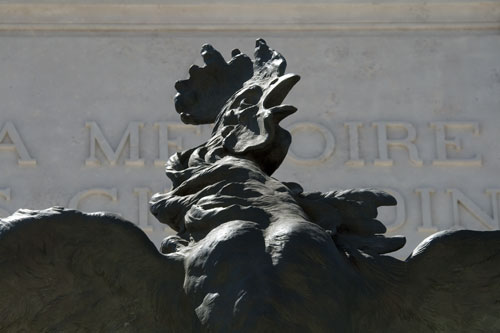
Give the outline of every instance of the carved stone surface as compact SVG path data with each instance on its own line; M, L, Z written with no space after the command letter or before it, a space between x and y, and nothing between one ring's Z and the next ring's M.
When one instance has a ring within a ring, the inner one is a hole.
M167 331L264 332L291 331L310 332L499 331L500 232L457 231L436 233L418 246L407 260L403 261L384 255L400 249L405 243L404 237L385 237L386 227L376 219L378 207L397 204L388 193L368 189L306 193L298 183L280 181L271 177L285 157L291 142L291 134L279 126L279 122L297 110L292 105L280 104L300 77L285 73L286 62L282 55L268 47L264 40L258 39L254 60L235 49L229 63L209 44L201 48L205 67L191 67L189 78L176 84L175 106L184 122L192 124L215 123L211 138L197 147L173 155L167 163L166 174L172 180L173 190L152 197L151 210L160 222L167 224L178 233L163 240L159 253L140 230L119 217L104 213L87 214L62 208L37 211L20 210L0 223L0 329L8 331Z
M379 209L379 216L385 223L389 235L404 234L408 243L393 256L404 260L424 238L437 231L458 228L493 230L499 227L500 181L497 176L500 165L499 105L500 35L483 30L472 34L468 28L460 31L395 32L337 33L333 32L281 33L262 32L268 42L287 56L288 67L303 75L298 89L292 89L286 101L301 111L281 121L281 126L292 134L293 140L286 159L273 176L281 180L301 183L307 191L328 191L336 189L371 187L386 191L397 199L398 205ZM135 223L158 245L172 230L149 214L148 202L152 194L169 190L172 184L162 171L169 155L206 142L212 132L211 124L196 126L182 123L174 109L175 79L184 78L191 63L203 64L197 51L208 39L227 57L235 46L251 56L255 32L228 32L139 35L133 29L127 34L40 32L43 28L37 23L38 33L3 33L0 37L0 98L3 102L0 112L0 218L13 214L19 208L42 209L53 206L63 206L88 212L99 211L114 212ZM58 22L79 22L70 11L59 11ZM446 7L447 13L468 8L454 5ZM157 13L151 9L140 14L145 20ZM91 8L76 6L82 15L90 15ZM412 162L407 146L417 151L416 158ZM287 7L284 3L274 9L281 13ZM187 5L176 9L192 14ZM23 12L28 16L35 10L27 7ZM390 4L401 9L401 0ZM239 5L229 13L243 11ZM121 10L113 10L108 15L116 15ZM96 15L100 10L90 6ZM353 23L344 23L354 30ZM12 12L0 6L0 11Z

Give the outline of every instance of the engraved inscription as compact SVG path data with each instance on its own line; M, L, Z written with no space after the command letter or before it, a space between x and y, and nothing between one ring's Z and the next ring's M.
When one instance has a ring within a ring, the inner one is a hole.
M395 190L391 188L383 188L383 190L392 195L396 199L397 203L395 207L395 217L392 222L387 223L387 232L393 232L397 230L403 226L406 222L407 218L406 209L406 205L404 196L400 192Z
M13 123L8 120L0 131L0 151L12 151L17 152L18 156L18 165L23 166L36 166L37 161L31 157L19 133ZM11 142L7 142L8 139Z
M373 121L348 120L335 123L334 128L327 122L320 123L305 121L291 124L286 128L294 135L288 158L294 173L307 175L313 165L318 172L328 173L332 182L323 185L325 189L348 187L357 176L366 172L372 175L375 183L367 185L385 190L396 198L397 206L380 209L381 219L387 222L388 232L419 233L419 238L450 227L464 227L482 230L498 229L500 218L498 204L500 189L494 181L488 186L484 199L476 199L478 190L483 192L485 188L470 186L470 182L456 184L457 188L448 186L456 183L456 178L475 170L466 168L483 167L483 157L473 150L492 136L488 132L480 133L479 121L440 121L412 123L403 121ZM75 193L67 203L71 209L111 210L133 221L151 237L159 239L169 231L150 215L148 204L151 194L162 190L164 183L133 183L132 188L116 187L116 179L122 175L133 180L156 167L163 167L169 156L202 138L208 128L186 125L177 121L158 120L154 122L133 121L126 123L125 129L120 128L114 141L95 121L87 121L84 127L80 127L86 137L81 148L89 147L88 156L75 157L77 164L86 158L83 166L100 166L90 188L72 188L70 193ZM4 182L14 178L4 175L0 196L0 216L7 216L20 207L42 208L51 205L60 205L61 200L54 197L52 203L48 200L38 203L36 198L41 189L35 188L36 193L25 203L18 201L28 197L21 178L18 185ZM18 156L18 165L37 165L37 161L32 158L20 133L12 122L5 122L0 131L0 152ZM491 177L491 172L495 167L495 151L491 149L481 149L482 154L490 153L491 158L485 159L484 176ZM11 169L21 177L39 177L48 169L40 168L33 169ZM397 191L393 190L397 181L412 171L416 174ZM84 184L93 171L86 169L78 186ZM421 170L427 172L430 178L420 181ZM346 153L335 155L337 146L346 149ZM48 156L43 150L37 151L35 155ZM51 142L44 142L37 147L43 149ZM434 171L442 177L435 183ZM59 145L66 141L59 139L54 144ZM38 148L28 141L30 149ZM146 149L152 143L155 150ZM409 163L399 163L408 158ZM448 174L447 169L456 169ZM13 198L13 192L20 198Z
M139 122L130 122L117 147L114 151L111 146L103 134L98 124L94 121L90 121L86 123L86 127L90 129L90 156L85 161L85 165L90 166L98 166L101 162L96 156L96 148L98 145L111 166L116 165L119 158L125 147L127 142L129 142L129 158L125 160L125 165L132 166L144 166L144 160L139 158L139 130L143 127L143 123Z
M321 152L318 156L308 157L310 156L303 156L299 154L294 149L293 143L289 150L289 158L293 161L299 164L313 164L320 163L326 161L329 157L333 155L335 148L335 139L333 133L326 127L320 124L315 123L311 122L299 122L301 123L296 123L289 127L289 131L293 135L300 131L318 132L322 137L324 142L322 147Z
M75 209L79 209L79 205L82 200L88 197L92 196L96 196L96 195L105 197L113 201L117 201L117 188L104 189L106 188L92 188L90 189L84 190L77 193L69 200L68 207Z
M1 189L0 190L0 199L2 199L6 201L10 201L11 197L11 192L10 188L3 188ZM10 215L9 211L5 210L7 209L0 208L0 217L6 217Z
M415 193L419 194L421 205L421 211L422 225L417 228L418 232L431 233L436 232L439 230L433 226L432 212L431 199L431 195L435 193L435 191L433 188L425 187L415 189Z
M374 161L374 165L379 166L393 166L393 160L389 158L388 148L393 147L401 147L406 149L409 154L409 158L413 165L418 166L422 166L423 162L419 157L418 151L415 143L417 136L415 127L411 124L407 122L385 122L381 121L372 123L372 126L376 127L377 131L377 138L379 158ZM400 128L406 131L406 137L398 139L388 139L388 128Z
M192 131L198 135L202 134L200 126L187 125L183 123L179 122L169 122L163 121L161 122L155 122L153 126L158 129L158 136L159 158L154 161L154 165L159 166L163 166L167 161L170 156L176 151L180 151L184 149L182 139L180 136L176 137L175 140L169 138L169 134L170 130L177 129L184 130L188 130ZM175 148L171 151L170 149L171 147Z
M348 129L349 147L349 160L345 162L346 165L351 166L365 166L365 161L360 158L359 145L360 147L359 138L359 129L363 127L363 122L347 122L343 124Z
M460 227L462 226L460 219L459 210L459 205L463 207L466 210L473 216L487 229L491 230L499 228L498 203L497 197L500 192L496 189L487 189L486 193L490 195L492 199L491 201L493 214L490 216L482 209L462 192L455 188L446 190L451 195L453 218L455 226Z
M462 145L458 137L447 138L446 129L451 128L467 130L472 130L473 134L477 136L479 135L479 124L476 122L431 122L429 126L435 128L436 140L436 150L437 158L431 164L438 166L482 166L482 160L480 156L476 154L469 158L450 158L448 155L448 149L453 149L459 153L462 149Z
M149 203L148 203L152 193L151 189L147 187L139 187L133 189L134 193L137 197L138 201L138 223L139 227L146 231L161 231L162 227L159 223L150 223L149 218L150 213L149 212Z

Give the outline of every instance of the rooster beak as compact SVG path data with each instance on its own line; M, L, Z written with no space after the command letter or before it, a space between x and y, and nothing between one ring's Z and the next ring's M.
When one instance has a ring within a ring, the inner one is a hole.
M264 108L269 109L278 105L280 105L285 98L296 83L300 80L300 76L295 74L286 74L275 79L275 81L271 84L267 93L264 97L263 104Z
M285 118L290 115L297 111L297 108L291 105L279 105L269 109L271 112L273 116L274 122L278 123Z

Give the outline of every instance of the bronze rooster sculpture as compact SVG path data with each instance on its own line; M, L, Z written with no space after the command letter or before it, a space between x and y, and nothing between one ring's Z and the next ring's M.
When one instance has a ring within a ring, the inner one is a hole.
M254 60L234 49L229 63L210 44L201 47L205 67L191 66L188 79L176 82L175 106L183 122L191 124L216 124L207 143L172 156L165 167L174 187L170 192L156 195L151 199L151 211L159 221L172 227L178 234L165 238L159 252L141 230L117 216L105 213L89 214L57 207L40 211L20 210L0 223L0 330L7 332L63 332L283 332L500 332L500 232L455 231L437 233L420 244L405 262L386 255L402 247L405 237L384 237L385 225L376 219L378 206L395 205L395 199L386 193L369 189L306 193L298 183L279 181L271 176L287 155L292 136L278 123L297 110L292 105L281 104L300 76L285 73L286 62L282 55L268 47L264 40L258 39Z

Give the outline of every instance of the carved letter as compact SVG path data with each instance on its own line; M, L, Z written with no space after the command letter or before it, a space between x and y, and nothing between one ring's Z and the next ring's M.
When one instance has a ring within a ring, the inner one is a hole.
M25 166L36 166L36 160L31 158L21 137L12 122L6 122L4 126L0 131L0 151L16 151L19 156L18 165ZM10 139L11 143L3 143L7 137Z
M478 206L471 200L464 195L460 190L451 188L446 191L451 194L452 202L452 210L454 222L454 225L460 227L461 225L459 216L459 212L458 208L459 204L469 212L473 216L486 228L491 230L498 229L499 225L498 209L497 196L500 192L500 190L496 189L490 189L486 190L486 194L491 195L491 199L492 206L493 216L491 217L486 213Z
M335 139L333 135L330 130L323 125L309 122L300 122L292 125L289 129L290 133L293 135L294 132L301 131L314 131L318 132L323 136L324 140L324 144L323 149L320 155L315 157L303 157L299 156L294 152L292 147L290 148L288 157L296 163L309 165L323 162L329 158L333 153L335 149Z
M348 129L349 145L349 160L345 162L346 165L353 166L362 166L365 164L364 160L360 158L359 147L359 140L358 129L363 127L363 122L347 122L343 125Z
M182 138L178 137L174 140L169 140L169 130L174 129L187 129L195 131L197 135L201 135L201 130L200 126L187 125L183 123L177 122L169 122L163 121L154 123L154 127L159 129L159 158L154 161L154 165L159 166L164 166L168 159L171 154L169 148L172 145L177 152L183 149Z
M418 232L429 233L434 233L439 230L433 226L432 219L431 196L432 193L435 193L435 190L432 188L418 188L414 190L420 196L421 204L422 226L417 227Z
M406 213L405 200L402 194L399 192L393 189L389 188L384 188L383 190L392 195L396 200L397 201L395 218L393 222L389 225L386 225L387 229L387 232L393 232L395 231L404 225L406 221Z
M491 200L491 204L493 213L493 217L497 220L497 224L500 224L499 215L498 200L498 196L500 193L500 189L496 188L490 188L492 189L487 189L486 188L485 193L490 196Z
M90 129L90 157L84 163L89 166L96 166L100 164L99 160L96 156L96 145L99 145L104 155L111 165L116 165L117 161L125 146L127 141L129 141L130 152L129 159L125 160L125 165L134 166L144 166L144 160L139 158L139 129L143 127L143 123L137 122L130 122L115 151L113 149L105 138L100 128L96 122L91 121L86 123L86 127Z
M377 128L377 136L379 159L374 160L374 165L381 166L393 166L393 160L389 158L388 151L388 147L403 147L407 149L409 153L409 160L416 166L422 166L423 162L419 157L417 148L414 143L416 139L416 130L412 124L405 122L375 122L371 125ZM405 138L388 140L387 131L389 127L398 128L402 128L406 130L407 134Z
M450 159L447 155L447 148L450 147L460 152L462 148L459 138L446 138L446 128L468 129L472 129L474 135L479 135L479 126L477 122L433 122L429 125L435 129L436 137L436 147L437 159L432 162L433 165L440 166L482 166L482 160L480 155L474 155L473 157L464 159Z
M134 188L134 194L138 196L139 227L143 229L143 230L152 231L149 225L148 218L149 211L148 204L149 198L151 194L151 189L147 188Z
M146 187L142 188L134 188L134 194L136 194L138 198L139 218L139 226L142 230L150 232L151 231L164 231L165 226L155 220L151 225L149 218L150 213L149 212L149 200L151 196L151 190ZM167 192L168 190L163 191Z
M0 198L1 198L7 201L10 201L11 197L11 193L10 188L3 188L5 189L0 189ZM10 215L10 214L7 210L3 209L0 208L0 217L6 217Z
M68 204L68 207L74 209L78 209L78 208L80 201L87 197L97 195L105 196L106 197L113 201L117 201L117 189L115 188L108 189L100 188L93 188L91 189L90 189L79 192L73 196L70 200Z

